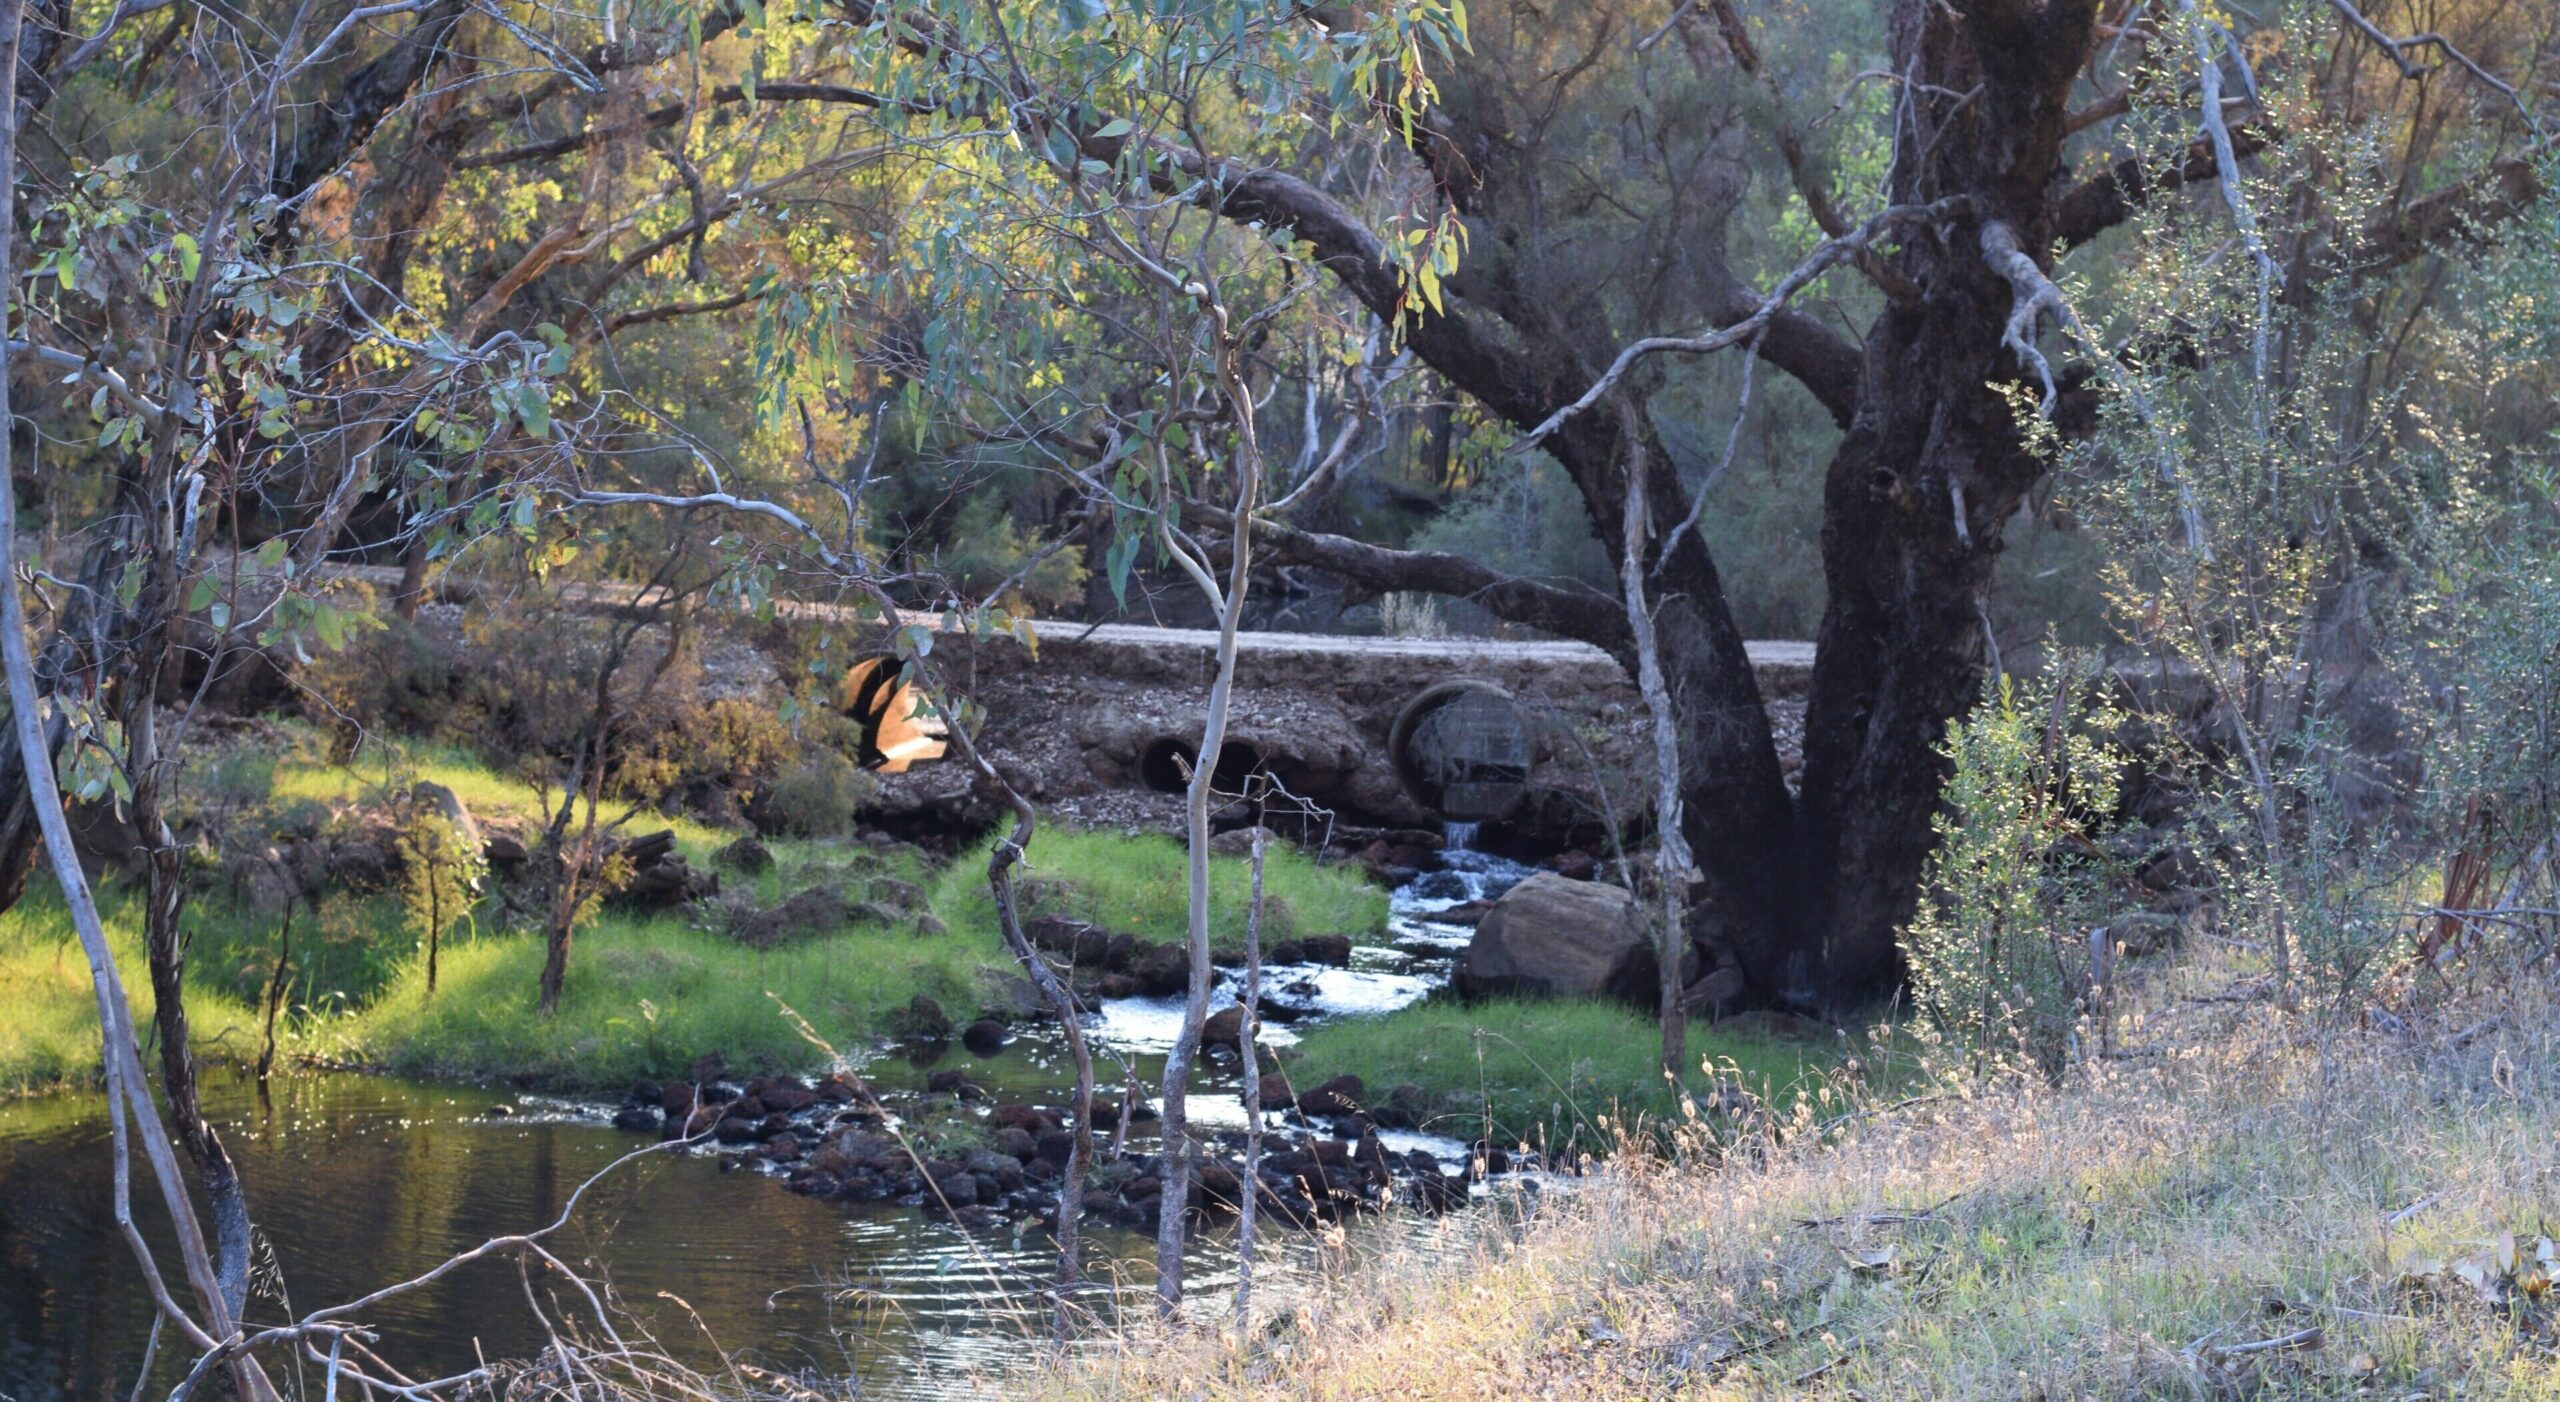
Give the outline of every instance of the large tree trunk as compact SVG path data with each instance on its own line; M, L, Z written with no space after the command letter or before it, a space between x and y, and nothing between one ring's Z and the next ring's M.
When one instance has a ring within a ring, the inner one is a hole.
M1895 70L1919 74L1893 196L1901 204L1969 195L1973 217L1908 238L1895 264L1927 296L1884 313L1868 334L1860 408L1826 475L1823 545L1828 592L1806 722L1800 832L1802 869L1813 874L1798 910L1797 960L1826 1001L1852 1000L1886 990L1902 976L1897 936L1916 902L1946 768L1939 749L1948 723L1976 701L1982 679L1985 599L2005 524L2045 467L2023 444L2013 405L1992 386L2020 378L2016 354L2002 342L2015 291L1982 255L1978 229L1992 219L2009 225L2029 251L2050 242L2068 98L2096 15L2090 0L2059 0L2040 6L2014 1L1968 5L1961 23L1936 7L1906 2L1895 12Z

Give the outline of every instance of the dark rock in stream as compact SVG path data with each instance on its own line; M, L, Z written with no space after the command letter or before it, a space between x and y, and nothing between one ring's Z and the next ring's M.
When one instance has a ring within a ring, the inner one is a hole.
M1134 980L1139 996L1166 997L1182 993L1187 989L1190 976L1189 952L1181 945L1166 943L1147 946L1133 954L1126 972Z
M989 1057L1001 1053L1007 1039L1007 1031L1003 1024L992 1019L982 1019L969 1025L961 1034L962 1045L970 1052L981 1057Z
M1000 1129L1017 1128L1035 1135L1061 1127L1064 1119L1055 1112L1022 1103L1010 1103L996 1107L991 1122Z
M1274 964L1317 964L1346 968L1351 962L1352 941L1347 934L1323 934L1282 941L1274 945L1268 953L1268 962Z
M662 1117L654 1107L635 1103L623 1105L615 1114L612 1123L615 1129L631 1134L653 1134L659 1131Z
M1366 1087L1356 1074L1334 1077L1299 1096L1298 1105L1301 1113L1310 1117L1350 1115L1361 1111Z

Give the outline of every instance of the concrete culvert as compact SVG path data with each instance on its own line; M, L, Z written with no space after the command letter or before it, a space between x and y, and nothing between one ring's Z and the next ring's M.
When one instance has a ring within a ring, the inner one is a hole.
M1501 821L1516 812L1527 798L1527 778L1534 759L1531 732L1510 694L1487 683L1457 680L1432 686L1411 699L1397 716L1389 733L1389 758L1406 793L1420 805L1446 819L1463 822Z
M1141 782L1150 790L1166 793L1181 793L1185 791L1195 754L1192 746L1178 739L1167 737L1151 741L1140 755L1139 772Z

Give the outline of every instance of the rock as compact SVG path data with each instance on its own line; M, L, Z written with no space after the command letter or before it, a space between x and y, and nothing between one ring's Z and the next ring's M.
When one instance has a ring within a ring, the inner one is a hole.
M1427 1095L1419 1086L1406 1083L1393 1086L1365 1108L1375 1123L1382 1127L1394 1129L1414 1129L1421 1125L1430 1108Z
M813 886L794 894L779 905L746 918L734 931L734 938L750 947L769 948L836 930L848 922L849 911L841 896L829 888Z
M914 924L914 932L917 938L938 938L949 934L948 926L939 917L928 911L917 915Z
M922 888L912 883L896 878L882 876L869 880L867 893L870 901L904 913L922 910L926 904L926 895Z
M668 908L719 894L719 881L715 874L693 870L676 848L672 828L622 841L612 852L629 864L630 877L611 898L620 905L647 908Z
M1436 900L1463 901L1471 895L1463 875L1450 871L1436 871L1421 875L1409 883L1408 892L1413 898Z
M1035 1135L1035 1156L1039 1161L1061 1166L1067 1163L1072 1153L1074 1137L1070 1131L1061 1129L1043 1132Z
M1108 1131L1117 1126L1123 1101L1117 1092L1103 1091L1096 1094L1090 1108L1089 1122L1098 1134ZM1131 1124L1150 1122L1160 1118L1159 1111L1142 1100L1130 1108Z
M484 850L486 843L481 828L459 796L451 788L435 782L422 780L412 784L409 790L409 799L412 804L430 806L450 824L467 845L466 850Z
M657 1132L661 1123L661 1118L657 1110L648 1106L634 1103L623 1105L614 1116L612 1122L614 1129L633 1134L649 1134Z
M628 1095L629 1103L653 1107L661 1105L663 1096L663 1089L657 1081L643 1080L635 1082Z
M1294 1106L1294 1099L1286 1081L1279 1076L1266 1074L1260 1080L1260 1108L1267 1113L1285 1110Z
M1094 994L1099 1000L1108 1001L1138 996L1140 986L1137 978L1125 973L1111 973L1103 976L1094 986Z
M711 860L720 865L748 874L757 874L770 870L775 863L771 850L753 834L742 835L715 851Z
M1249 857L1258 834L1266 854L1283 847L1283 839L1266 827L1250 826L1231 830L1213 835L1209 842L1210 850L1215 854L1234 857Z
M734 1116L727 1116L718 1121L713 1136L720 1142L726 1144L746 1144L755 1142L758 1138L758 1130L755 1122Z
M934 1195L947 1205L955 1208L975 1205L979 1199L976 1176L960 1168L949 1171L936 1174L931 1180Z
M840 1105L853 1103L863 1098L864 1090L859 1081L846 1072L839 1071L831 1074L819 1083L816 1089L817 1096L828 1103Z
M1551 865L1557 874L1570 880L1587 881L1594 879L1598 871L1599 862L1592 854L1576 849L1568 849L1555 857Z
M767 1159L777 1162L787 1162L799 1159L803 1153L803 1147L796 1135L787 1132L768 1138L757 1152Z
M1343 1075L1327 1081L1301 1094L1297 1103L1301 1113L1310 1117L1340 1116L1359 1113L1365 1096L1365 1085L1357 1075Z
M530 853L524 842L515 835L504 832L495 832L488 835L484 841L482 852L486 862L504 874L520 870L529 859Z
M687 1080L697 1086L718 1082L727 1073L725 1059L719 1052L713 1051L698 1056L691 1064L688 1071Z
M1053 915L1043 915L1026 922L1024 932L1026 939L1037 949L1062 956L1076 966L1107 968L1114 941L1111 933L1091 923Z
M1726 1010L1741 998L1747 990L1747 981L1738 966L1726 966L1710 973L1690 984L1682 992L1682 1005L1688 1013L1712 1020L1723 1016Z
M1134 956L1127 971L1136 984L1140 995L1152 997L1170 996L1184 992L1189 985L1190 963L1188 951L1180 944L1164 943L1145 947Z
M1238 1048L1244 1025L1244 1010L1241 1005L1231 1005L1210 1014L1204 1025L1202 1047L1222 1047L1233 1051Z
M818 1103L820 1096L814 1091L800 1085L794 1079L786 1079L767 1087L758 1097L768 1110L789 1114L796 1114Z
M1622 888L1539 873L1507 892L1480 921L1458 970L1458 982L1467 994L1516 993L1594 997L1621 991L1634 992L1641 976L1648 988L1654 960L1634 898Z
M962 1045L972 1053L982 1057L994 1056L1002 1051L1007 1039L1006 1030L1003 1024L991 1019L982 1019L970 1024L961 1034Z
M1037 1156L1037 1137L1030 1131L1017 1127L1004 1127L995 1131L989 1140L995 1152L1007 1155L1018 1162L1029 1162Z
M1059 1127L1063 1120L1053 1112L1023 1103L1009 1103L996 1107L991 1122L1000 1129L1012 1128L1023 1130L1036 1135Z
M1341 934L1323 934L1281 941L1269 950L1268 962L1275 964L1317 964L1345 968L1350 963L1352 944L1350 936Z
M905 1009L892 1016L892 1030L902 1037L924 1041L939 1041L949 1038L953 1026L940 1004L927 995L917 994Z

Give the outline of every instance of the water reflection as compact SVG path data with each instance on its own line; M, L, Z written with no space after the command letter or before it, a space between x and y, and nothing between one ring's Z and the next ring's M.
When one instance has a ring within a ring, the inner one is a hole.
M680 1357L738 1350L775 1369L856 1381L866 1396L978 1395L1047 1331L1042 1289L1055 1269L1051 1239L1026 1222L973 1232L893 1204L850 1207L789 1194L718 1154L651 1155L594 1187L553 1249L602 1282ZM344 1074L284 1078L264 1098L244 1079L215 1075L205 1105L239 1163L262 1236L256 1321L364 1294L496 1236L552 1220L577 1186L639 1142L602 1124L607 1107L483 1088ZM20 1402L122 1402L150 1328L149 1304L111 1215L110 1141L102 1103L93 1092L0 1104L0 1397ZM1467 931L1433 916L1508 888L1526 869L1461 850L1444 863L1457 882L1396 894L1393 949L1360 950L1351 969L1291 965L1268 975L1316 1017L1387 1011L1431 995ZM447 1372L532 1351L542 1341L514 1262L490 1259L372 1312L381 1352L413 1369ZM990 1060L945 1053L998 1101L1054 1102L1068 1075L1054 1038L1028 1033ZM1098 1316L1152 1288L1152 1241L1093 1223L1084 1235ZM1094 1031L1152 1087L1180 1007L1130 999L1099 1012ZM1264 1276L1276 1293L1331 1269L1322 1237L1284 1233ZM1188 1274L1208 1310L1234 1281L1231 1238L1214 1230L1195 1241ZM1243 1124L1233 1083L1212 1070L1194 1095L1194 1118L1213 1131ZM1475 1231L1478 1223L1401 1215L1354 1231L1354 1242ZM920 1088L937 1064L930 1058L884 1057L863 1069L884 1090ZM1388 1149L1425 1148L1456 1162L1464 1147L1433 1135L1382 1131ZM139 1205L145 1234L165 1246L166 1225L149 1202Z

